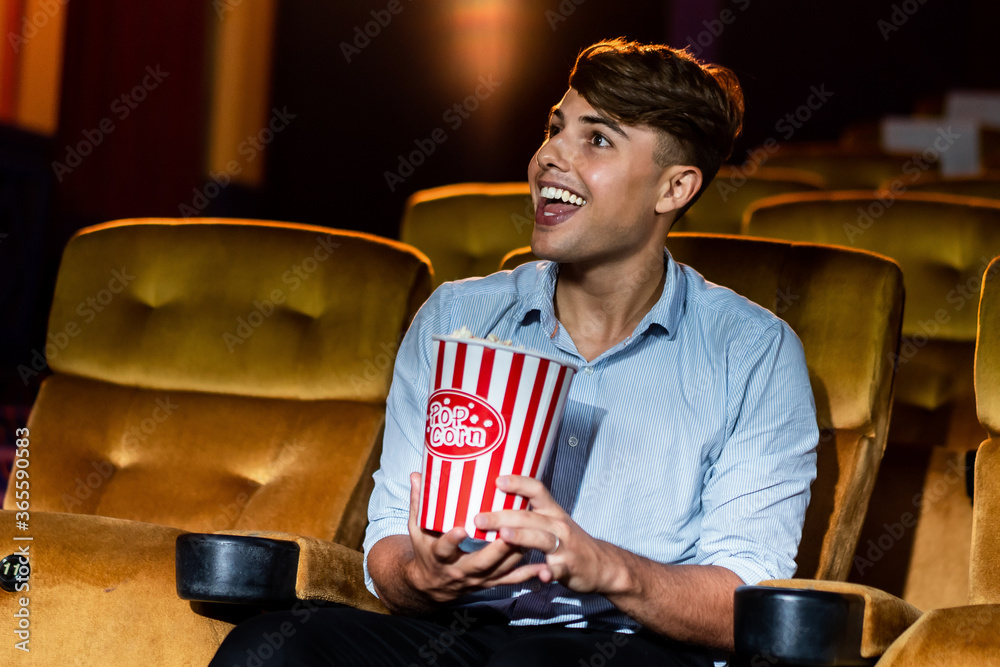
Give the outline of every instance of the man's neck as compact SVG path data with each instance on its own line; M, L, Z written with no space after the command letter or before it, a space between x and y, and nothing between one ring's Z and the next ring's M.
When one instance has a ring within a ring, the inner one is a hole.
M632 335L636 327L659 299L665 283L665 271L662 246L657 254L649 253L619 262L596 265L561 264L555 292L554 305L557 318L566 329L581 355L589 362Z

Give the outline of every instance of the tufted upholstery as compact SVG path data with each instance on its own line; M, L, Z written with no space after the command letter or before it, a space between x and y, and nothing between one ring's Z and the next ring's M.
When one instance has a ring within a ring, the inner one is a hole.
M884 589L923 609L960 604L968 597L968 552L971 535L972 511L960 480L964 478L964 452L983 440L983 432L975 417L973 363L978 295L983 271L993 256L1000 254L1000 202L931 193L849 192L786 195L757 202L746 219L746 233L758 236L844 245L880 252L898 261L905 276L907 298L890 436L890 446L873 499L874 510L861 542L869 547L858 552L869 564L853 572L856 581ZM905 532L891 550L871 549L868 540L875 544L906 512L919 516L915 529ZM863 293L851 291L852 298L863 298Z
M764 197L793 192L806 192L821 189L823 181L813 173L800 170L762 167L751 164L744 167L723 166L709 186L698 200L671 229L676 232L691 232L740 234L742 217L749 205Z
M949 425L936 421L917 421L918 413L930 413L958 402L972 403L972 362L976 328L975 307L982 274L992 257L1000 253L1000 202L929 193L882 194L878 196L863 192L788 194L755 203L745 220L744 232L756 236L842 245L880 252L898 261L905 275L908 298L904 319L899 376L895 396L896 407L906 411L906 420L898 419L899 427L910 426L909 430L893 428L892 440L942 445Z
M670 235L666 244L676 260L694 267L709 280L731 288L782 317L796 332L804 346L821 429L818 468L797 561L799 577L842 580L846 578L885 444L891 399L893 360L898 342L903 297L902 276L896 263L874 254L816 245L717 235L680 233ZM846 285L863 286L868 298L859 302L841 298ZM506 257L503 269L534 259L527 248Z
M285 531L360 548L372 473L377 463L393 359L402 333L431 288L428 259L408 246L371 236L302 225L226 220L179 221L154 219L115 222L83 230L68 243L60 268L49 323L49 361L53 375L44 382L30 416L31 506L38 558L31 580L32 606L46 610L33 630L32 654L8 661L9 641L0 650L0 664L86 664L93 655L107 656L106 664L205 665L230 625L198 616L176 596L173 567L174 541L182 531ZM8 514L0 526L0 538L11 543L13 523ZM12 614L13 597L0 593L0 614ZM13 484L4 503L9 511L15 501ZM141 609L155 616L136 624ZM170 641L173 632L184 633L183 641Z
M464 183L419 191L410 197L405 208L400 231L401 240L418 248L430 258L435 270L435 284L494 272L502 257L510 250L530 243L533 226L534 214L529 194L529 187L526 183Z

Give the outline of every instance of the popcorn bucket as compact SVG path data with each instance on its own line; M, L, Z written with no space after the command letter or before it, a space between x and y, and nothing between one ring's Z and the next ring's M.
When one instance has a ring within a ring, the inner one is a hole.
M462 545L469 550L496 539L496 532L478 530L472 520L480 512L527 508L527 499L497 490L495 483L498 476L514 474L539 478L552 451L573 374L577 367L537 353L483 340L434 335L433 340L432 381L427 413L419 522L424 529L444 532L461 525L476 543Z

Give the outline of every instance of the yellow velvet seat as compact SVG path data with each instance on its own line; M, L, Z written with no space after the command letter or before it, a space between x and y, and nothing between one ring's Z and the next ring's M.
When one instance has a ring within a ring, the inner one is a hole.
M932 192L964 196L979 197L994 199L1000 199L1000 172L993 171L974 176L958 177L943 177L939 174L925 173L915 180L909 179L903 181L907 192ZM882 183L881 190L890 190L895 181Z
M1000 666L1000 258L992 262L985 274L981 292L975 365L975 382L978 418L989 437L980 445L977 455L975 475L974 516L970 565L969 606L933 610L926 614L893 644L879 663L880 667L913 667L926 664Z
M791 326L803 343L815 399L821 435L818 453L818 467L797 560L797 577L845 580L851 565L851 560L885 444L890 414L894 359L898 344L903 305L902 275L896 263L875 254L826 246L711 234L671 233L666 244L675 259L698 270L709 280L728 287L779 315ZM857 304L841 298L845 285L863 285L869 298ZM505 257L503 268L508 269L535 258L526 247Z
M724 165L697 201L672 228L674 232L688 232L740 234L742 217L751 203L763 198L783 193L815 191L823 187L823 180L812 173L800 170L750 166L736 167Z
M415 192L407 201L400 229L401 240L418 248L430 258L434 268L435 284L475 276L484 276L495 271L501 259L507 252L530 242L534 219L528 183L462 183Z
M48 361L53 374L44 381L28 423L30 518L26 531L15 530L17 479L12 479L0 518L0 539L12 546L14 536L31 536L29 590L23 594L0 593L0 614L11 619L26 595L31 613L29 654L6 641L0 649L0 665L205 665L232 624L178 598L174 568L175 540L187 531L283 531L328 546L334 593L314 595L376 609L380 606L363 587L360 552L372 471L377 464L392 363L402 333L431 288L428 259L408 246L367 235L308 226L254 221L149 219L115 222L83 230L68 243L60 268L49 323Z
M784 587L795 586L864 597L866 602L862 654L880 667L923 667L927 665L993 667L1000 666L1000 532L997 518L1000 514L1000 262L999 258L990 264L984 278L981 293L975 367L978 416L989 437L978 448L975 467L975 498L971 556L969 560L969 597L965 605L933 609L921 615L901 600L864 586L817 581L791 581L767 582L771 586ZM801 637L792 636L787 644L801 643ZM757 645L757 652L768 650ZM839 664L818 662L814 664Z
M936 162L914 162L913 156L887 154L875 151L857 151L834 147L784 145L763 160L763 166L798 169L815 173L823 179L826 188L830 190L863 189L874 190L882 183L896 179L907 179L912 172L937 172Z
M907 301L889 440L890 446L876 490L870 522L863 538L854 580L887 590L924 609L963 603L967 595L967 568L972 512L965 490L965 452L982 441L982 431L975 417L973 362L976 329L975 306L983 273L990 260L1000 253L1000 203L992 200L927 193L855 192L788 194L755 203L745 221L745 233L757 236L843 245L878 252L897 260L902 267L907 287ZM920 517L899 539L888 529L905 514ZM844 298L859 300L866 298L860 290L848 290Z

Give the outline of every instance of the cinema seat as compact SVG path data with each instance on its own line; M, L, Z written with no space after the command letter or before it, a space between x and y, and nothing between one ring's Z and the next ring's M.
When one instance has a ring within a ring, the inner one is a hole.
M695 268L709 280L728 287L779 315L794 329L804 345L821 430L817 479L812 486L810 503L797 560L797 576L817 579L846 580L885 444L890 414L894 364L903 309L902 273L894 262L872 253L817 245L711 234L671 233L666 244L675 260ZM509 269L535 258L527 247L505 257L502 268ZM843 299L844 285L862 287L869 298L858 303Z
M896 178L882 184L880 190L892 191L892 188L898 189L903 186L907 192L926 192L988 198L1000 200L1000 172L989 172L977 176L957 177L943 177L939 174L929 173L922 174L917 178Z
M814 174L799 170L750 166L746 167L722 166L712 182L698 200L671 229L675 232L690 232L740 234L743 215L750 204L760 199L779 194L814 191L822 188L824 182Z
M428 259L408 246L368 235L301 225L243 220L192 220L146 219L114 222L82 230L69 241L61 262L49 322L48 364L53 374L44 381L28 422L30 518L20 530L15 523L17 479L13 479L0 514L0 539L10 553L23 544L30 552L29 590L0 594L0 614L10 622L22 607L29 610L29 653L16 649L11 632L0 647L0 665L205 666L242 611L236 606L181 600L177 591L176 546L180 537L224 532L236 552L277 541L298 561L290 571L293 599L307 616L315 606L333 601L376 610L382 605L364 588L360 553L373 468L377 465L393 358L402 333L431 288Z
M875 664L879 667L922 667L929 665L1000 667L1000 567L996 566L1000 547L1000 369L1000 259L994 260L985 273L980 297L975 367L978 418L988 435L978 450L975 466L975 497L969 597L966 605L929 610L913 622L914 611L898 599L866 587L849 585L838 592L829 582L798 582L805 586L812 585L816 590L802 592L777 589L764 592L770 596L769 608L758 588L749 588L737 592L737 648L741 650L734 667L750 664L766 655L770 664L797 664L824 665ZM861 657L855 652L859 638L863 649ZM850 661L851 653L864 660ZM780 587L794 582L773 582Z
M902 267L907 289L907 300L888 451L882 465L884 473L875 489L869 523L862 535L863 550L852 580L874 586L900 596L922 609L962 604L968 595L968 563L972 510L965 488L967 450L974 450L984 435L975 415L973 361L976 331L975 306L984 270L993 257L1000 254L1000 201L940 194L847 192L784 195L760 201L749 210L744 231L753 236L842 245L878 252L896 260ZM897 538L892 527L906 514L920 518ZM865 292L848 287L844 298L863 300Z
M968 606L939 609L928 612L893 644L879 663L879 667L915 667L919 665L973 665L987 667L1000 666L1000 554L1000 258L993 261L986 272L981 293L975 365L975 374L978 417L988 436L978 449L975 467L974 513L970 567L970 586Z
M488 274L494 272L502 257L510 250L530 243L534 217L529 192L529 184L525 183L464 183L417 191L407 201L400 229L400 239L426 253L434 267L435 286L447 281Z
M815 173L824 181L827 190L863 189L874 190L883 182L921 171L937 172L937 162L933 159L914 161L913 156L902 155L892 155L874 151L856 151L824 146L798 146L788 144L780 146L773 154L762 153L760 148L755 154L762 156L766 154L762 166L798 169Z

